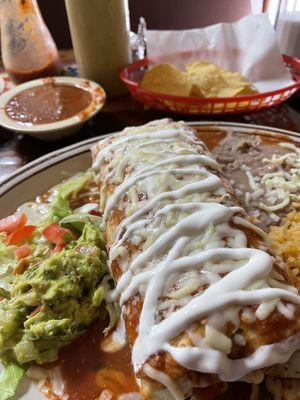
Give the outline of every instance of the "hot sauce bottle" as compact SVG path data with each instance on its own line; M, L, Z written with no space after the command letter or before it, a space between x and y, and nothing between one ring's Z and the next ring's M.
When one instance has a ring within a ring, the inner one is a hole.
M1 47L3 63L7 72L15 83L20 83L42 77L58 75L61 70L57 48L51 35L43 20L36 0L0 0L1 24Z

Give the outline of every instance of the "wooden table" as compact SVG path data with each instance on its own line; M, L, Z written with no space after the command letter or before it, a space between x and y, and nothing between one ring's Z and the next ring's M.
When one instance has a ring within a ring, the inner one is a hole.
M0 180L7 175L26 163L49 152L76 142L95 136L121 130L126 126L143 124L157 118L171 117L177 120L179 119L199 121L211 120L239 122L270 126L295 131L300 133L300 97L299 92L286 102L282 104L263 111L255 112L244 114L228 115L211 117L203 116L184 116L169 114L154 110L145 110L143 106L135 101L130 95L108 101L101 112L92 120L87 123L76 136L56 142L44 142L25 136L8 131L0 127Z

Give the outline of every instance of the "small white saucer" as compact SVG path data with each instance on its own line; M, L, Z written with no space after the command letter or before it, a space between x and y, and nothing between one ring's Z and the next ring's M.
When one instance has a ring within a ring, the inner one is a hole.
M12 131L29 135L41 140L48 141L58 140L65 137L70 136L77 132L85 122L99 112L105 103L106 97L104 90L101 86L94 82L86 79L70 77L52 77L33 80L14 87L0 96L0 125ZM29 89L50 82L61 84L72 85L87 91L92 95L92 100L88 107L72 117L59 121L42 124L30 124L11 119L7 114L5 109L8 102L15 96L27 89Z

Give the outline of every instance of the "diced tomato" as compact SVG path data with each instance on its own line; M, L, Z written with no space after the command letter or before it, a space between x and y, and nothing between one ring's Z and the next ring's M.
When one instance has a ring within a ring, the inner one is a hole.
M53 253L57 253L61 251L65 245L60 244L56 244L53 250Z
M43 230L43 236L49 241L57 245L61 245L63 246L76 237L73 232L68 229L64 228L60 226L56 223L52 223Z
M30 247L26 244L24 244L16 249L15 248L14 254L16 258L21 259L26 257L30 255L31 253Z
M23 274L23 272L27 269L29 264L28 265L28 261L24 258L20 260L18 264L13 271L14 276L15 275L19 275Z
M17 229L8 236L6 240L6 244L9 245L19 245L23 242L30 238L30 237L36 228L35 226L31 225L25 225L27 226L22 226Z
M16 213L0 220L0 232L5 232L9 234L13 232L21 226L25 225L27 220L26 214L24 213Z

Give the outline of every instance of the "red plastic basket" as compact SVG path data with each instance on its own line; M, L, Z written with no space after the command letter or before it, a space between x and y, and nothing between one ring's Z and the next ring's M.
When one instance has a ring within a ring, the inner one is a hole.
M139 85L143 75L148 66L149 62L147 58L142 60L136 61L124 68L120 75L121 80L125 82L131 94L139 101L151 108L182 114L196 115L203 114L209 115L241 113L268 108L284 101L294 94L300 87L300 59L294 58L283 54L283 60L286 66L290 71L295 83L287 87L273 91L229 98L206 98L184 97L166 94L143 89Z

